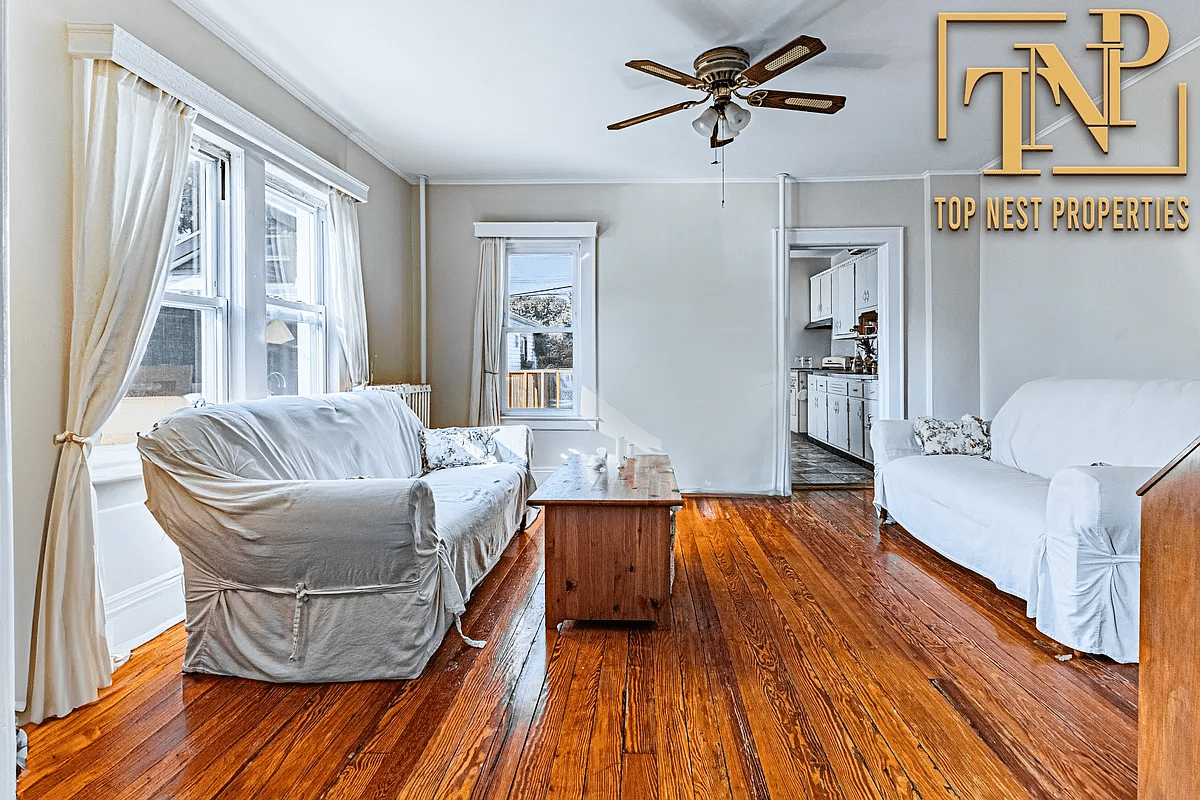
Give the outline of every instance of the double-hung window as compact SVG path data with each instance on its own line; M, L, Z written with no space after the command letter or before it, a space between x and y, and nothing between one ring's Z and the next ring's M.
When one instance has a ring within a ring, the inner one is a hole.
M504 255L501 279L503 317L500 333L500 416L515 420L523 419L537 426L554 426L553 419L589 420L596 416L595 291L595 223L476 223L476 235L503 238Z
M503 348L502 413L555 412L575 414L576 406L574 374L575 356L575 323L579 316L579 242L511 240L506 243L505 262L507 298L502 336Z
M326 350L325 268L323 234L326 208L301 190L279 179L272 179L266 189L265 318L267 388L268 394L314 394L327 390L329 372Z
M330 353L337 351L327 311L328 256L325 229L328 216L327 188L311 183L273 162L271 155L230 134L196 126L165 289L158 317L133 383L102 432L101 444L127 444L170 409L201 402L214 403L279 394L315 394L331 390L335 379ZM251 225L262 225L262 240L248 233Z
M102 443L131 440L133 433L145 424L144 417L155 418L172 406L200 402L221 402L227 398L230 293L229 210L229 152L197 136L190 157L161 306L144 355L128 392L104 431Z

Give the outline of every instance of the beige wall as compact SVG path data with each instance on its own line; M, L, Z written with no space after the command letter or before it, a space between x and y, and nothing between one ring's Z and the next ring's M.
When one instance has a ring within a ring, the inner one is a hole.
M569 449L589 450L622 435L641 445L670 453L681 488L727 492L769 492L772 486L775 380L772 230L777 220L777 189L773 183L728 185L726 208L720 207L719 184L435 186L430 187L430 354L434 425L465 424L467 416L469 364L478 264L478 241L472 233L475 221L597 221L598 386L602 421L600 433L573 432L538 435L537 462L552 465Z
M963 414L980 414L980 369L979 336L980 290L979 284L980 226L975 224L960 232L937 231L932 202L932 197L977 196L980 183L979 175L932 175L927 178L926 210L929 214L924 259L924 284L922 288L927 298L926 333L926 395L930 400L929 414L940 418L957 419Z
M57 452L51 437L63 428L71 288L69 276L71 197L72 72L66 48L66 22L114 22L304 145L371 186L370 202L361 209L362 248L370 281L368 309L375 369L388 377L407 378L413 373L409 355L403 347L404 330L395 321L411 303L411 246L407 239L412 194L408 185L231 50L167 0L50 0L9 4L6 68L9 93L11 302L15 521L17 694L23 696L35 578Z

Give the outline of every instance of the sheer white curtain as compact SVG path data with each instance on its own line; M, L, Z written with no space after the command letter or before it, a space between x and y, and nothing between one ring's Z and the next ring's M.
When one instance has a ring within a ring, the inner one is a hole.
M504 239L499 237L483 237L481 241L479 279L473 341L469 421L471 425L485 426L498 424L500 416L500 385L501 359L504 348L501 341L504 310L501 280L504 264Z
M333 313L341 351L341 386L359 387L369 382L370 372L367 327L356 200L338 191L330 191L330 207L333 230L332 240L333 280Z
M95 501L87 459L92 440L128 389L149 340L165 285L186 172L194 110L110 61L78 60L74 165L73 303L66 428L54 441L61 447L38 580L27 705L22 719L34 721L61 715L96 698L99 689L111 682L111 661L104 632L104 613L95 567Z

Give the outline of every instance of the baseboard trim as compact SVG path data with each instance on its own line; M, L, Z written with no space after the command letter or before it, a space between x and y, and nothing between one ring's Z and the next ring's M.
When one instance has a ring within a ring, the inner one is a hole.
M110 653L115 654L125 653L147 642L185 618L182 566L105 599L106 631Z

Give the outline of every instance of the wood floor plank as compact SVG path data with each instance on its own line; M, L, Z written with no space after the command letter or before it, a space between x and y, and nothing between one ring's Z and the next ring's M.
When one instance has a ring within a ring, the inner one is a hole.
M763 532L741 542L743 551L766 583L771 596L778 601L776 607L786 620L786 627L797 639L792 643L799 651L796 657L806 664L815 681L823 687L885 796L936 798L957 796L922 748L918 739L903 721L877 680L855 655L854 650L824 615L811 592L786 560L772 563L759 539L767 534Z
M1078 673L1036 652L1023 662L1012 658L1011 633L1005 626L988 625L982 614L959 602L951 602L953 591L903 560L890 567L898 581L878 581L880 596L888 598L887 609L911 653L937 653L940 666L953 681L955 696L973 699L970 707L995 718L993 741L1001 741L1014 732L1003 745L1007 763L1025 762L1018 775L1043 775L1048 786L1074 787L1076 792L1090 796L1121 797L1118 789L1136 778L1136 761L1120 757L1117 728L1127 727L1124 736L1134 735L1135 728L1121 713L1086 691L1077 693L1078 702L1069 715L1054 710L1058 697L1080 678ZM1024 730L1045 730L1043 754L1038 758L1016 742ZM1098 746L1097 757L1088 769L1080 772L1067 754L1089 746ZM814 543L827 549L829 543Z
M582 796L588 800L606 800L620 796L623 746L624 699L629 651L629 633L623 627L611 629L606 633L603 657L588 755L586 779Z
M853 686L830 652L830 645L819 638L799 604L812 595L791 593L758 545L754 533L736 509L729 516L738 533L728 544L739 562L739 572L762 608L775 621L775 641L785 662L802 668L803 675L794 682L819 738L829 755L838 783L849 797L909 797L922 794L903 769L876 722L858 698L858 694L871 691L871 682L860 683L862 677L856 674ZM921 759L916 766L922 768L928 763ZM833 645L840 650L842 643Z
M549 788L550 775L567 708L570 684L580 647L580 638L572 635L574 623L566 622L556 638L547 668L539 707L535 712L524 747L523 753L508 795L509 800L543 800Z
M629 651L627 669L627 683L625 717L625 751L633 753L655 753L656 739L654 650L657 639L654 632L644 626L632 629L629 635Z
M302 687L279 686L268 688L255 703L254 687L237 685L223 687L229 711L199 721L193 734L188 716L183 719L184 744L171 749L170 757L160 759L155 769L146 772L117 792L107 796L124 800L149 800L153 798L193 798L203 800L220 797L224 787L273 737L276 732L317 698L321 687L313 685ZM261 686L258 682L236 682ZM223 679L228 682L238 679Z
M98 702L62 719L30 727L30 768L19 783L18 800L218 800L395 800L399 797L534 800L555 797L642 800L805 800L1011 800L1085 797L1135 799L1137 667L1096 658L1054 659L1066 651L1037 632L1019 602L933 552L896 526L878 527L869 491L819 490L781 498L688 497L677 516L675 587L661 625L571 622L545 629L541 526L515 538L469 602L464 628L490 644L480 652L448 634L421 677L413 680L288 686L180 673L185 636L178 626L134 653Z
M834 777L825 748L813 730L784 663L761 615L725 552L719 552L711 538L700 541L701 561L708 573L714 577L716 607L726 629L740 628L739 638L750 646L733 649L733 659L741 693L748 707L765 778L773 796L792 794L818 800L846 800L846 796Z
M805 575L824 612L849 640L873 645L855 649L857 656L870 666L896 708L952 787L964 798L1020 798L1028 795L1020 784L928 681L932 678L943 677L934 660L923 657L916 662L899 646L899 634L884 622L872 582L845 560L826 566L810 547L823 536L837 536L836 530L820 519L806 504L797 504L784 524L795 533L794 537L779 537L772 543L782 558L795 561L797 571Z
M563 720L550 773L546 797L556 800L577 800L583 796L586 782L588 761L603 667L606 636L604 629L581 626L578 632L581 642L568 690L569 701Z
M531 648L508 703L501 711L503 724L500 728L501 734L493 738L490 751L470 795L473 800L507 797L519 766L532 722L540 706L546 679L548 663L557 632L548 630L539 622L538 630L534 633ZM545 582L537 584L533 603L544 620Z
M681 539L677 535L675 588L672 599L672 622L678 638L682 691L682 708L691 768L691 796L697 800L732 800L730 781L718 719L719 711L715 702L704 653L687 570L684 566L684 557ZM689 524L685 515L677 524L684 526ZM747 792L739 792L739 796L746 796Z
M469 796L470 788L462 781L477 776L482 758L488 750L488 738L500 732L499 726L487 724L495 718L485 710L490 702L501 708L506 704L528 655L534 626L543 625L541 609L530 592L523 599L518 620L499 636L494 636L482 651L477 651L471 667L448 705L435 711L437 726L425 747L425 751L395 794L396 800L422 800L442 796Z
M769 800L770 796L752 729L749 712L738 688L737 674L730 651L731 647L720 618L695 536L681 541L701 640L709 670L709 684L713 689L720 711L718 722L730 784L734 797L745 797L754 800ZM706 502L700 516L716 515Z
M654 753L642 753L630 752L625 754L620 798L624 800L658 800L658 792L659 784L657 758Z

